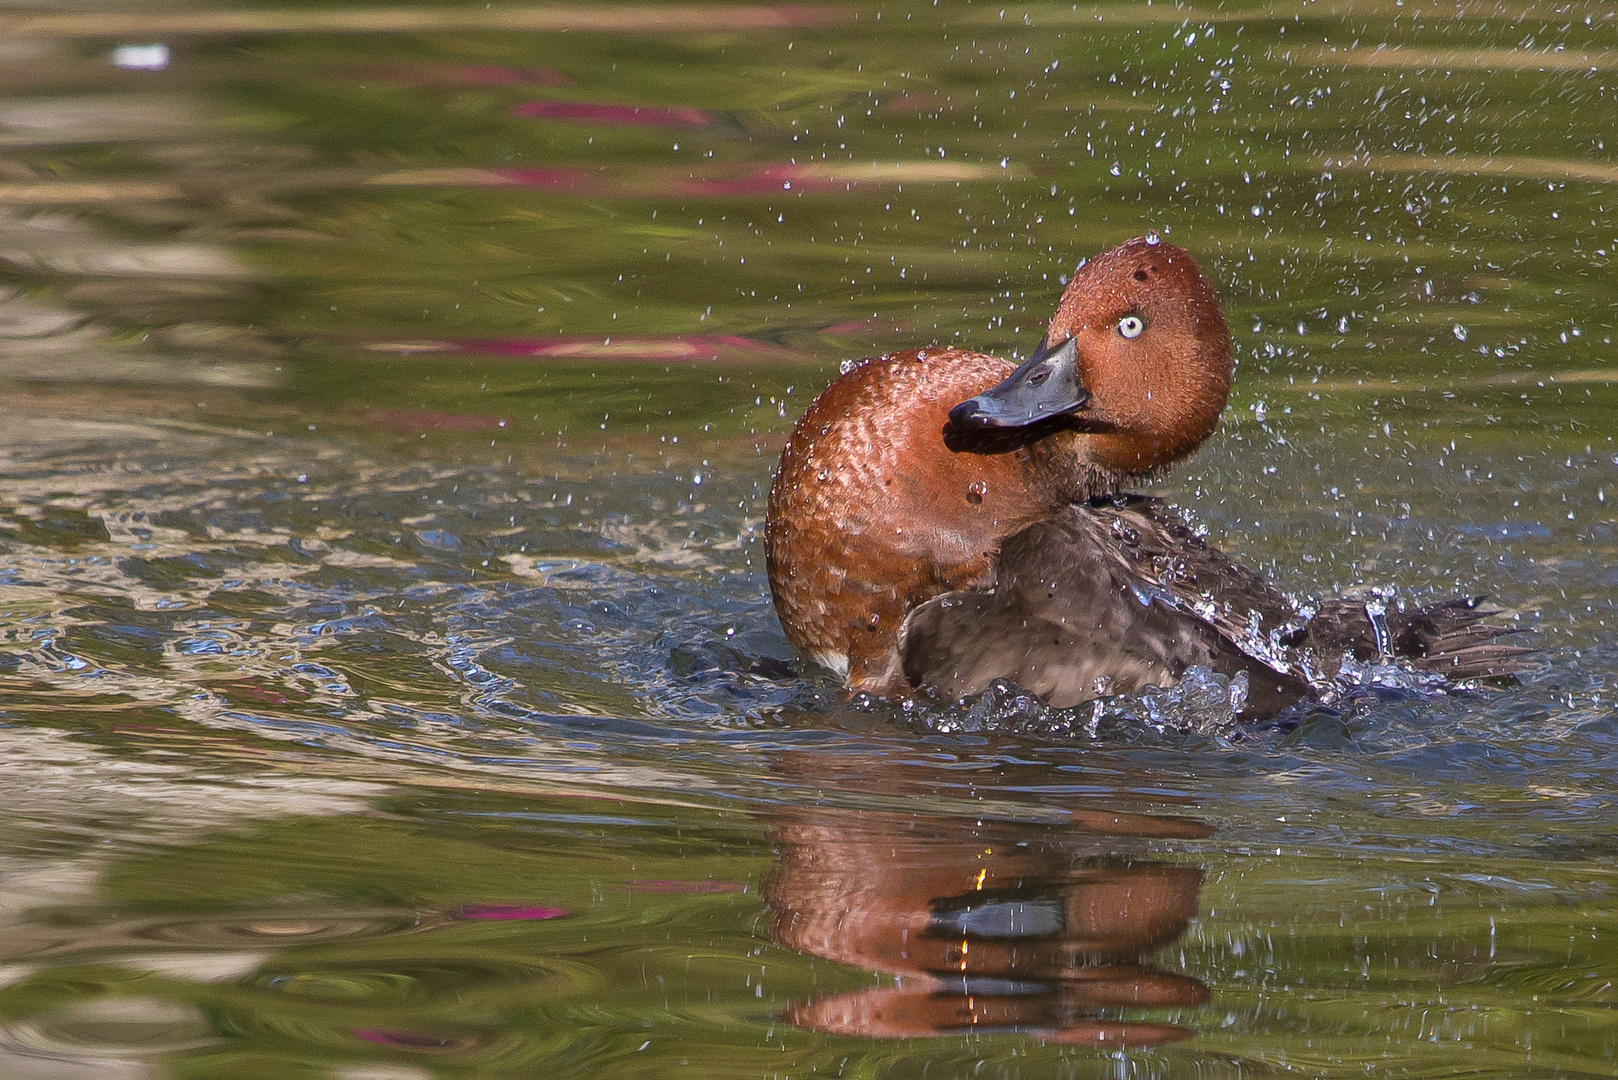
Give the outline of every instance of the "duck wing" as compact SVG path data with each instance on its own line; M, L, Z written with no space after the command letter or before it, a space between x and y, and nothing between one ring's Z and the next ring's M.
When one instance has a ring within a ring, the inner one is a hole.
M1484 621L1502 613L1477 599L1457 599L1420 607L1373 596L1298 606L1265 577L1206 543L1176 512L1155 498L1127 496L1072 506L1015 534L1003 543L992 587L937 595L907 615L899 647L910 684L954 696L979 692L994 678L1009 678L1061 708L1107 693L1123 693L1176 681L1189 666L1202 665L1227 676L1249 674L1246 716L1264 716L1326 688L1346 653L1361 662L1398 658L1452 680L1510 676L1524 669L1529 650L1497 640L1516 631Z
M1311 695L1309 682L1285 664L1269 664L1236 644L1253 610L1293 613L1285 598L1262 578L1208 547L1180 518L1152 499L1134 498L1072 506L1011 536L1002 544L993 587L942 594L915 608L906 618L900 645L905 673L912 685L952 696L979 692L994 678L1010 678L1056 707L1067 707L1103 694L1132 692L1150 685L1171 685L1192 665L1203 665L1228 676L1249 673L1248 715L1265 715ZM1197 582L1228 575L1220 599L1211 599Z
M1313 682L1335 673L1345 653L1360 662L1404 660L1416 669L1438 673L1453 681L1517 675L1527 668L1525 660L1534 650L1498 640L1519 630L1486 621L1505 613L1486 605L1486 597L1458 598L1421 606L1371 593L1299 606L1259 574L1205 543L1175 511L1155 499L1131 496L1093 510L1129 541L1120 545L1119 554L1131 558L1136 572L1161 584L1181 604L1198 612L1239 648L1266 663L1289 670Z
M1296 650L1307 650L1326 660L1348 654L1363 662L1389 657L1405 660L1416 669L1440 674L1450 681L1507 678L1523 673L1530 666L1526 659L1536 650L1499 640L1522 630L1485 621L1505 613L1486 604L1487 597L1456 598L1425 606L1391 605L1376 598L1370 600L1338 599L1325 602L1294 640L1286 642Z
M1291 632L1300 626L1298 606L1267 578L1207 543L1178 512L1156 498L1128 495L1089 505L1088 510L1111 531L1113 555L1135 576L1167 593L1166 601L1201 618L1241 651L1277 670L1293 670L1290 662L1269 639L1271 631Z

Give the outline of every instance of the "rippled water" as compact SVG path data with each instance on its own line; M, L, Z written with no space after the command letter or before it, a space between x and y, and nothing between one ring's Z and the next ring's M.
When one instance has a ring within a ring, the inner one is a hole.
M1618 1071L1618 648L1612 643L1618 573L1612 114L1618 19L1605 3L1000 6L933 5L8 6L0 26L0 788L0 1073L23 1077L795 1076L1611 1076ZM786 645L762 573L763 500L785 431L846 358L936 341L1025 355L1077 259L1154 227L1195 252L1223 296L1242 360L1232 407L1207 449L1155 489L1299 596L1373 585L1414 597L1487 593L1539 652L1519 685L1440 697L1385 689L1278 724L1237 729L1195 705L1196 687L1055 715L1007 692L955 707L854 701Z

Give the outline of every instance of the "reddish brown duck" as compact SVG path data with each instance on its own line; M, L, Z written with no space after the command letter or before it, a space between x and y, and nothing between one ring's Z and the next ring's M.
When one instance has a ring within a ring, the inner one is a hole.
M1233 372L1229 335L1215 293L1187 252L1151 237L1132 240L1080 265L1034 355L1023 365L951 347L914 350L867 360L834 381L805 412L790 436L771 491L766 532L768 574L778 612L792 644L860 690L891 697L922 689L951 696L978 693L995 678L1010 678L1057 707L1176 681L1193 664L1249 680L1247 715L1263 715L1308 697L1348 654L1361 661L1399 659L1458 680L1510 673L1525 650L1495 640L1506 631L1480 621L1492 613L1465 599L1422 608L1344 599L1300 609L1261 576L1207 545L1170 508L1125 489L1187 457L1212 433L1227 399Z

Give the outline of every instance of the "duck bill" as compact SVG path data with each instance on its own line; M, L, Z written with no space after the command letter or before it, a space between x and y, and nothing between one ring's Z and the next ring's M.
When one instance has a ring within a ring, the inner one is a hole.
M1070 338L1055 346L1042 346L1002 383L954 407L948 415L952 424L962 431L1029 427L1080 410L1088 404L1091 396L1082 384L1079 373L1076 341Z

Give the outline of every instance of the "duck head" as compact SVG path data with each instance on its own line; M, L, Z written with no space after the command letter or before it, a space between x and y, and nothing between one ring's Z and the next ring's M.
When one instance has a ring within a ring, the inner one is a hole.
M1004 381L951 409L946 439L952 448L1001 453L1010 442L1037 447L1041 456L1054 455L1094 492L1096 476L1116 480L1155 472L1190 454L1211 434L1226 403L1233 373L1229 334L1214 291L1187 251L1149 237L1131 240L1080 265L1067 286L1052 320L1034 354Z

